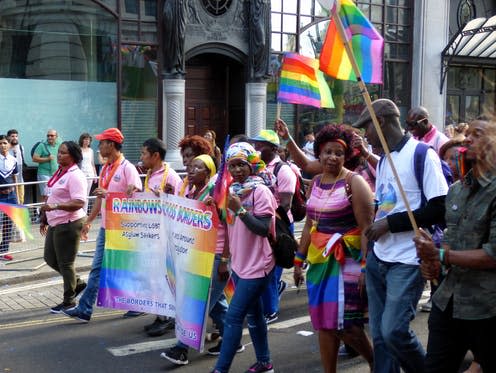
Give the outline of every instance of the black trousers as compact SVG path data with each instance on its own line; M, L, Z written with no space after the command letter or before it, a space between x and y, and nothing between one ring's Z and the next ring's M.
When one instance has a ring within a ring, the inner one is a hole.
M451 299L445 311L440 310L433 301L428 323L429 331L425 370L426 373L454 373L458 372L465 356L469 349L475 355L484 372L496 372L496 355L494 347L494 341L496 334L496 317L479 320L465 320L453 318L453 300Z

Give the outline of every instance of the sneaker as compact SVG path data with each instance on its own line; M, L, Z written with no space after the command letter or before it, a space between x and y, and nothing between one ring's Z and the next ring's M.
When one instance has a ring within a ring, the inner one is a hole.
M285 290L287 287L287 283L285 281L281 280L278 284L278 292L279 300L282 294Z
M84 282L81 282L77 284L75 288L75 297L76 297L84 291L87 286L88 285Z
M3 254L5 255L0 255L0 261L12 261L13 259L13 257L12 256L8 254Z
M251 366L245 373L274 373L273 364L269 362L265 363L257 362Z
M221 348L222 344L222 341L220 341L217 345L207 350L207 352L209 355L216 356L220 355ZM245 346L241 344L237 347L236 353L240 353L244 351L245 351Z
M77 305L73 302L69 303L61 303L54 307L50 308L50 312L54 314L58 314L63 312L63 310L73 308Z
M167 331L176 329L175 328L175 320L172 318L168 318L164 320L159 320L154 326L148 329L147 334L152 337L164 335Z
M78 320L84 323L88 323L90 321L91 315L88 315L81 313L77 307L73 307L75 308L65 309L61 312L65 315Z
M156 325L162 322L163 322L164 319L161 318L161 316L157 316L153 322L144 326L144 331L146 332L152 328Z
M189 362L187 357L188 351L189 350L176 346L169 348L162 352L160 356L164 358L177 365L187 365Z
M131 318L141 316L145 314L145 312L135 311L128 311L121 317L126 318Z
M278 318L278 312L274 312L274 313L266 315L265 314L266 324L269 324L275 322Z
M425 303L420 306L420 310L423 312L430 312L432 308L432 301L430 297L429 300Z

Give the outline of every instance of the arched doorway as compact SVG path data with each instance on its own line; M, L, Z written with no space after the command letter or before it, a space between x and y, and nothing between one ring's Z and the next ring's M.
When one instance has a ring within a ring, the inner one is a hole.
M245 83L244 66L237 61L224 55L211 53L202 53L191 58L186 62L185 123L185 135L191 135L196 134L201 135L208 129L214 130L217 135L217 142L221 148L227 134L233 135L245 132Z

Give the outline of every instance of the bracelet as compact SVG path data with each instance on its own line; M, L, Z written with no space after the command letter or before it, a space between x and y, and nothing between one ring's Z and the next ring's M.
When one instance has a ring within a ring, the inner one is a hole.
M361 266L360 271L361 273L365 273L366 271L366 261L364 260L362 260L360 264L360 268Z
M244 215L248 212L246 210L242 205L236 212L235 215L237 216Z
M293 262L294 266L300 267L300 268L302 267L304 262L306 258L307 257L303 254L299 252L296 252L294 257L294 261Z
M222 257L220 259L221 263L228 263L230 262L230 258Z
M445 263L445 250L442 248L440 248L439 251L439 257L440 263L444 265Z

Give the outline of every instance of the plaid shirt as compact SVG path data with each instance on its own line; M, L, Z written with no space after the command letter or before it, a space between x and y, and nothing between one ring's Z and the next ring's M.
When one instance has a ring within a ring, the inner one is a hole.
M457 182L450 188L446 200L446 216L447 230L444 236L444 240L452 250L462 251L482 248L491 258L496 259L496 175L490 175L485 179L475 179L470 172L462 182ZM436 305L444 310L452 296L453 298L453 318L472 320L486 319L496 316L496 269L479 270L452 266L433 299Z

